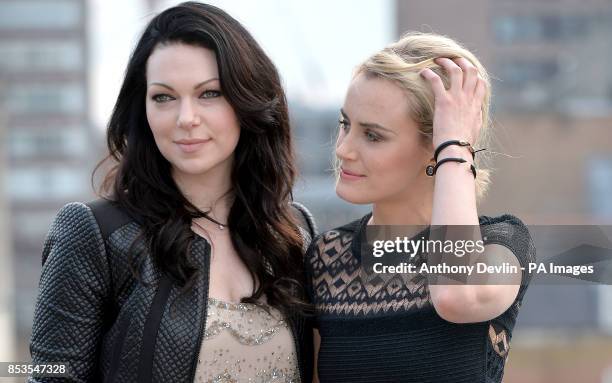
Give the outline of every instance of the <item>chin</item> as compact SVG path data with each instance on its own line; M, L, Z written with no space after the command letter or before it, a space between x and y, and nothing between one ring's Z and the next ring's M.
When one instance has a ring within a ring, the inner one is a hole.
M368 204L372 203L372 200L368 194L355 189L356 188L351 188L338 182L336 185L336 193L338 197L350 203L355 204Z
M183 162L183 163L174 164L174 167L180 172L186 175L195 176L204 174L208 172L213 167L209 164L193 163L186 162L188 163Z

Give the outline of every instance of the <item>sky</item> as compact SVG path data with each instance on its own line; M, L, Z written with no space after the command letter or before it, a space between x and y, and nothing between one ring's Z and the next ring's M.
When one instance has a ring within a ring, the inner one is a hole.
M370 54L394 40L393 0L312 0L308 1L288 0L213 0L208 2L225 10L245 26L269 55L278 68L290 101L297 102L313 108L336 108L340 106L350 79L353 68ZM90 0L90 6L90 60L91 72L90 83L92 106L91 114L95 125L102 128L106 125L120 87L124 71L130 54L147 22L158 12L181 1L160 1L156 9L150 10L145 0Z

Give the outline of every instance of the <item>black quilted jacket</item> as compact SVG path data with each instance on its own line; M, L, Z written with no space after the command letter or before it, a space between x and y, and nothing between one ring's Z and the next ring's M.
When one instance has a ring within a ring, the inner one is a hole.
M180 289L158 271L147 258L141 272L146 285L136 281L128 268L128 247L139 233L139 223L106 201L100 200L88 204L69 203L60 210L49 231L43 250L43 265L38 299L36 305L30 349L34 363L68 362L70 378L30 378L28 382L192 382L205 325L210 247L208 242L198 237L192 245L191 254L202 270L195 288L187 295L175 301ZM302 382L310 382L312 378L312 330L303 317L289 318L296 346ZM294 204L309 232L302 230L308 244L315 231L310 213L299 204Z

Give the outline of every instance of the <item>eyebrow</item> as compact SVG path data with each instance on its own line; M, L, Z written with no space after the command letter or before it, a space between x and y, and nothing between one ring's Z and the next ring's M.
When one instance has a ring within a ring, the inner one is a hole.
M194 90L199 88L204 85L208 83L219 79L215 77L204 81L194 86ZM170 90L174 91L174 89L170 86L166 84L159 82L153 82L149 84L149 86L156 85L164 87Z
M366 128L382 130L393 134L397 134L392 130L387 128L377 123L369 122L358 122L359 125ZM340 112L343 118L345 118L350 124L350 120L349 118L343 109L341 107Z

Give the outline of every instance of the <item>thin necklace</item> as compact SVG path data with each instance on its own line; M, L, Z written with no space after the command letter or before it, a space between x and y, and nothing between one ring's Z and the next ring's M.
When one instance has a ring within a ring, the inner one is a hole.
M223 224L209 216L205 213L202 217L216 224L220 230L223 230L227 225L228 224ZM197 221L193 220L192 221L193 223L201 229L205 231L206 231Z

